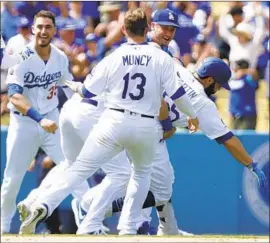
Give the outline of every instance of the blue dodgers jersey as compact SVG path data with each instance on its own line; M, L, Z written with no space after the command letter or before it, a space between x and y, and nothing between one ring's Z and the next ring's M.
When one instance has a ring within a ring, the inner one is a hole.
M258 87L258 83L252 79L253 78L249 75L244 75L243 77L237 80L232 80L229 82L231 90L230 95L229 105L229 109L232 115L236 117L255 116L256 116L256 101L255 96L256 90Z

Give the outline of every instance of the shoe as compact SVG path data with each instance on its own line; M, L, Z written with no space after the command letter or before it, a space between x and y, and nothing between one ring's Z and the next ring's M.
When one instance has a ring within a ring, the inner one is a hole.
M190 233L187 232L179 229L178 230L179 235L186 236L194 236L194 234Z
M45 205L41 205L37 207L32 211L31 212L29 216L21 225L20 229L19 234L31 234L35 233L35 231L39 223L46 218L47 214L48 211L46 206Z
M72 212L73 210L76 225L77 225L78 228L79 226L85 217L86 216L86 212L82 209L78 200L74 198L71 202Z
M108 235L101 229L99 230L98 230L91 232L80 234L76 234L79 235Z
M109 233L110 231L110 229L103 224L102 225L102 231L106 232L104 233Z
M137 231L137 234L140 235L148 235L149 233L149 229L150 227L149 222L146 221L144 222L143 223Z
M30 210L22 200L19 204L18 202L17 208L20 216L20 221L23 223L30 214Z

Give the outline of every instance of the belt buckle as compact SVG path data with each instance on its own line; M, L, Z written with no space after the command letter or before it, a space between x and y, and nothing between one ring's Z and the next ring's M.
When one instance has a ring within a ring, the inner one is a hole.
M137 113L135 112L130 111L130 115L134 116L133 115L135 116Z

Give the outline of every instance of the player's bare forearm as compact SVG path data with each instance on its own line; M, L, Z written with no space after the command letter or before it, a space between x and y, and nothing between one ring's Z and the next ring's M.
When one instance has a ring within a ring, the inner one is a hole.
M169 114L168 106L165 100L162 100L161 107L160 106L159 120L164 120L168 118Z
M10 102L15 106L18 111L25 115L26 115L29 108L31 107L27 100L22 94L17 93L15 94L14 94L10 97L9 98Z
M224 145L229 152L231 153L234 158L242 164L246 166L247 165L251 164L253 160L252 159L247 152L240 141L236 136L233 136L233 137L227 140L224 144Z

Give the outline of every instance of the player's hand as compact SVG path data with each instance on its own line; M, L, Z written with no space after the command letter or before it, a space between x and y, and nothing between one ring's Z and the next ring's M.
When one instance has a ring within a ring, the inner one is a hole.
M31 163L28 169L29 172L32 172L34 169L37 161L34 159Z
M57 129L57 125L54 121L44 118L40 121L41 128L42 127L46 132L51 133L55 133L56 129Z
M254 162L247 166L247 167L251 172L253 176L257 179L259 186L259 187L264 188L266 188L268 184L267 178L266 177L263 171L259 168L258 169L258 164Z
M189 118L188 121L188 126L190 133L195 133L199 128L199 122L197 118L193 119Z
M176 131L176 128L175 127L171 127L173 128L169 131L164 131L163 136L163 140L162 138L163 141L173 136Z
M66 80L64 83L72 90L75 92L79 92L78 91L82 86L83 84L81 82L69 81Z

